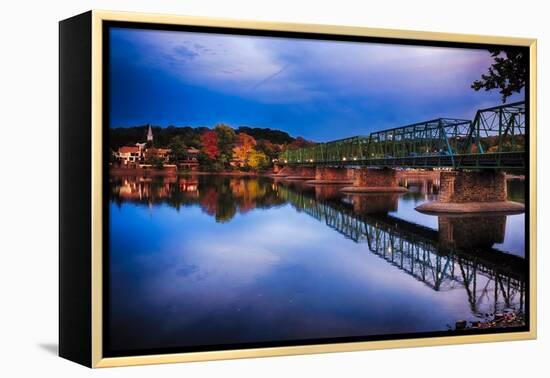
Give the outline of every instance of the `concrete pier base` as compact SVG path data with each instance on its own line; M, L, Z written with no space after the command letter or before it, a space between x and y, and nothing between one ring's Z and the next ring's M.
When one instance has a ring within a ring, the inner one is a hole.
M353 186L344 187L340 190L345 193L392 193L407 192L407 189L398 185L398 180L396 171L391 169L382 169L362 168L353 170Z
M525 209L524 204L508 201L507 196L506 178L504 172L479 172L447 171L440 174L440 188L438 201L422 204L415 209L421 212L437 214L446 213L452 214L493 213L522 213Z
M315 170L315 176L314 180L307 181L307 183L312 184L326 184L330 185L347 184L353 184L353 170L346 168L330 167L326 167L318 166Z

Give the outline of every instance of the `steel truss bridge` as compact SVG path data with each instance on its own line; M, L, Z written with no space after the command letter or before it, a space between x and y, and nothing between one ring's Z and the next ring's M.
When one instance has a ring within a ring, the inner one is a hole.
M462 250L445 247L441 245L438 231L393 217L386 214L358 214L348 205L340 201L318 201L313 194L279 186L279 196L287 201L298 210L322 222L346 237L358 243L366 243L369 251L436 291L444 291L463 288L466 292L472 312L478 316L499 311L505 308L515 307L524 312L526 266L525 259L490 248Z
M382 131L374 132L367 136L356 136L320 144L309 147L283 151L279 156L278 163L288 165L310 165L390 167L430 168L443 167L458 169L525 169L526 122L525 101L478 110L473 121L453 118L440 118Z

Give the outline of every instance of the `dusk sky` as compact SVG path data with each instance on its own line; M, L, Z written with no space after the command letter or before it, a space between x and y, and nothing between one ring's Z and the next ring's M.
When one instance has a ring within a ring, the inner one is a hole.
M236 36L216 34L112 28L110 38L111 108L110 127L127 127L150 123L160 126L214 126L218 123L226 123L233 127L246 126L279 129L315 141L327 141L441 117L473 119L476 109L501 104L499 92L475 92L469 85L490 67L492 59L486 50L375 44L264 37ZM522 94L512 96L507 102L524 100Z

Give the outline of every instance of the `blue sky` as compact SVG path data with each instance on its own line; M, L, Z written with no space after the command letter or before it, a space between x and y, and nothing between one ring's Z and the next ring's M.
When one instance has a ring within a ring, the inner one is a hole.
M286 131L294 136L302 136L313 141L326 141L440 117L473 118L476 109L500 104L498 92L474 92L469 85L487 70L492 61L489 52L484 50L327 41L182 32L112 28L110 38L111 107L110 127L126 127L150 123L162 126L212 126L222 122L234 126L267 127ZM523 100L522 94L511 97L508 102Z

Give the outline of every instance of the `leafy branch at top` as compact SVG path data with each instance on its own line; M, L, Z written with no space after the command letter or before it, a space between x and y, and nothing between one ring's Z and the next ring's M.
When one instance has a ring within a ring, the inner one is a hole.
M481 75L481 79L473 82L471 86L474 90L478 91L482 89L488 90L498 89L502 97L502 102L505 103L507 98L514 93L519 93L525 87L527 71L527 56L522 50L509 49L489 49L490 53L494 60L494 63L489 68L487 73Z

